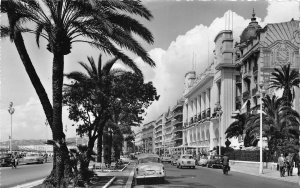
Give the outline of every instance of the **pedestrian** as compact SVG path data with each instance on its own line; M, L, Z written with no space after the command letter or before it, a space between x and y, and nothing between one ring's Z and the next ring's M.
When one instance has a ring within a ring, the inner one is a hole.
M16 155L12 154L11 157L11 161L12 169L15 168L16 170L17 164L17 159Z
M228 173L229 169L230 170L229 162L229 158L225 153L221 160L223 167L223 172L224 174Z
M286 158L287 168L288 176L292 176L293 167L294 159L293 160L294 154L291 153L290 152Z
M285 166L285 159L282 153L281 154L279 158L278 157L278 162L280 174L281 177L284 177L285 169L284 170Z

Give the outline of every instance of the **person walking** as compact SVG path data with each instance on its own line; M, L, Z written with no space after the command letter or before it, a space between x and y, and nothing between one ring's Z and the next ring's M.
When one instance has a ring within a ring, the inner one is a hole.
M15 168L16 170L17 166L17 159L16 155L12 154L11 157L11 163L12 169Z
M285 172L284 167L285 169L285 159L283 155L282 153L278 159L278 162L280 174L281 177L284 177Z
M223 171L224 175L226 172L228 174L229 169L230 171L229 162L229 158L225 153L223 157L221 160L223 167Z
M294 159L292 158L294 158L294 154L289 153L287 157L286 158L287 168L288 176L292 176L292 173L294 164L292 163L294 163Z

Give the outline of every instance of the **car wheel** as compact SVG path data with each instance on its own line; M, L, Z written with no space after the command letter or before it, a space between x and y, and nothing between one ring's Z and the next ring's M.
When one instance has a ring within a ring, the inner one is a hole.
M194 169L195 169L195 166L191 167Z
M179 166L181 170L183 168L180 164Z

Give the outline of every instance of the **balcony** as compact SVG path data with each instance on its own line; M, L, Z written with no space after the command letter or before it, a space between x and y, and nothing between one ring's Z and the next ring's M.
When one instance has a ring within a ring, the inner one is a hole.
M188 122L185 122L184 125L184 127L187 127L188 126Z
M206 116L208 119L211 115L211 109L209 107L206 111Z
M180 126L173 129L174 134L176 132L182 131L182 127Z
M252 75L251 74L250 72L244 72L243 75L243 79L250 79Z
M237 76L236 79L236 83L237 85L241 85L242 84L242 80L240 76Z
M173 117L176 118L178 116L182 116L182 111L176 111L178 112L174 112Z
M173 140L177 140L182 139L182 135L177 135L173 137Z
M258 66L254 66L253 69L253 74L257 74L258 70Z
M256 95L258 91L258 87L256 87L252 89L252 96L256 96Z
M244 93L243 91L243 99L246 100L250 98L250 92L249 91L245 91Z
M199 113L198 116L198 121L202 120L201 119L201 113Z
M202 119L205 119L206 117L206 112L204 111L202 111Z

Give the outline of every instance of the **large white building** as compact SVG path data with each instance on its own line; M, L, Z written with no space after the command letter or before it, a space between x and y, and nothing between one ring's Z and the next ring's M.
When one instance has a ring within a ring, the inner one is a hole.
M269 90L267 86L274 68L284 64L291 64L292 68L299 69L300 65L299 51L300 41L299 21L292 20L289 22L270 24L261 29L253 13L251 21L248 26L242 33L240 37L240 41L234 45L233 35L231 30L220 31L215 38L214 60L206 70L202 73L197 75L195 71L188 72L185 76L185 90L184 95L185 101L183 109L183 119L184 123L183 140L183 145L197 148L197 152L203 152L208 151L219 145L225 146L225 132L229 125L233 122L232 115L237 110L245 111L244 107L248 105L248 110L256 114L260 104L259 95L259 83L264 83L263 87L267 90L267 94L273 94L275 90ZM296 89L296 95L294 105L297 111L300 112L300 94L299 89ZM238 139L231 139L232 146L238 146L240 144ZM219 112L222 112L221 116Z

